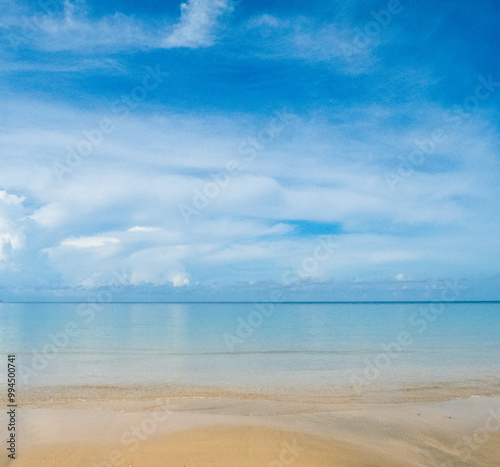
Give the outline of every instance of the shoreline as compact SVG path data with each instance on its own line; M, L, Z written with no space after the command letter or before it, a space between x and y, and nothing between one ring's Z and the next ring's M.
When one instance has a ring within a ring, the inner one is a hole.
M500 388L494 387L489 383L469 385L445 382L393 388L378 384L374 384L361 393L345 386L307 390L288 387L253 388L210 386L179 384L160 384L102 385L63 385L22 387L18 394L18 403L25 407L42 407L57 404L75 404L82 401L88 404L115 401L132 402L165 399L184 398L188 399L219 398L242 400L267 400L277 402L325 404L334 404L341 407L391 404L420 403L430 403L473 398L495 397L500 395ZM6 391L0 393L0 404L7 404Z

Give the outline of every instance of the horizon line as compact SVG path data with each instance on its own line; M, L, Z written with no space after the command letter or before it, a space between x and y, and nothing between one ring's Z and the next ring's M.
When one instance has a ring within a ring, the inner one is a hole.
M391 301L387 300L373 301L366 300L364 301L323 301L267 301L263 300L247 301L111 301L107 302L103 301L17 301L4 301L0 300L0 303L7 304L27 304L31 303L36 304L79 304L83 303L114 304L253 304L257 303L290 304L397 304L440 303L500 303L500 300L399 300Z

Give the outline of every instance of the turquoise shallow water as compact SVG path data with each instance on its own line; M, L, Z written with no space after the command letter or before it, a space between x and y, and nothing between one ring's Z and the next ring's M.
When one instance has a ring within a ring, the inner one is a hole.
M344 304L332 303L310 304L100 304L29 303L19 304L1 303L0 308L0 351L2 355L16 353L18 365L18 384L22 387L61 385L113 385L162 384L211 385L234 389L269 391L304 391L321 394L350 391L361 392L377 388L404 389L436 384L452 384L464 387L498 389L500 373L500 303L391 304Z

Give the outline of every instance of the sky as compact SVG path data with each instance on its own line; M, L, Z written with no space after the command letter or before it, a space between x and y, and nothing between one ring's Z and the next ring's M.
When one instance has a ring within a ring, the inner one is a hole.
M258 0L114 1L0 0L0 298L4 301L43 300L158 300L163 301L238 300L439 300L455 283L451 299L500 299L500 202L500 31L500 6L496 0L458 1L380 1Z

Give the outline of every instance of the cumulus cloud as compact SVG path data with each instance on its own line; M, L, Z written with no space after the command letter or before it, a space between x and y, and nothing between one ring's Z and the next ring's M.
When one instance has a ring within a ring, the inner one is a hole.
M22 225L23 219L25 215L25 209L23 205L24 197L11 194L4 190L0 190L0 266L8 267L11 266L10 261L15 251L24 248L25 237Z
M182 261L185 258L186 252L184 248L177 246L156 246L158 247L147 248L132 252L123 260L122 265L128 273L128 280L131 285L150 284L158 286L167 284L171 284L176 287L187 285L189 284L189 279Z

